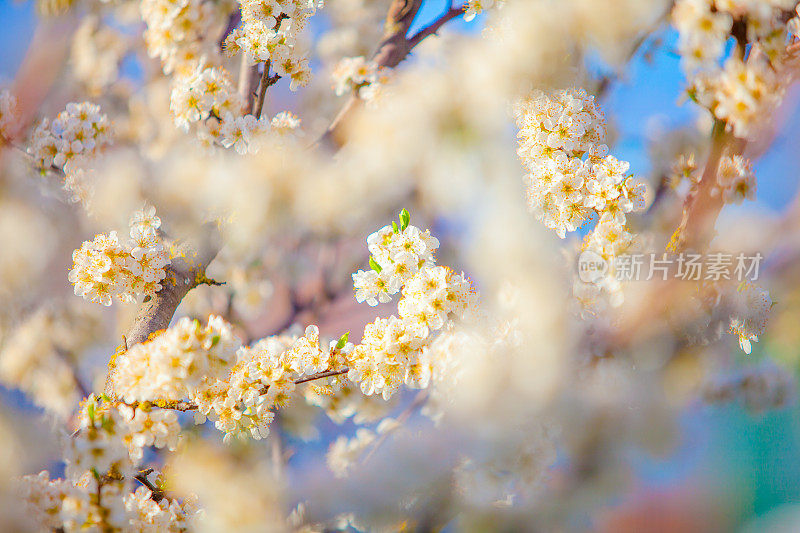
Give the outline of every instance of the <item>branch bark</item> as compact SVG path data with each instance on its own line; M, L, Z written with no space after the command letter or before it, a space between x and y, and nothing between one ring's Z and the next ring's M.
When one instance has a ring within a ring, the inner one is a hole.
M726 132L725 123L721 121L716 121L713 129L711 149L704 169L702 177L695 190L687 197L681 222L668 245L668 251L680 252L691 249L701 251L707 248L714 236L714 229L717 218L724 205L724 199L721 194L712 194L717 183L717 176L721 160L726 152L730 155L740 155L744 150L746 142Z

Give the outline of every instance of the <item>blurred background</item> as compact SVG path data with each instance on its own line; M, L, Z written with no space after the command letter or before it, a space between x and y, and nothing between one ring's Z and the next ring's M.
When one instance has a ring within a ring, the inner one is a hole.
M736 403L708 406L698 402L687 407L681 418L678 444L661 457L630 450L628 456L634 478L632 490L605 503L599 515L579 517L568 527L593 529L606 532L665 531L796 531L800 520L800 407L795 403L783 409L758 412ZM668 131L694 126L697 121L705 120L692 103L681 101L685 82L674 48L677 34L664 26L643 45L623 72L613 72L599 58L593 66L599 76L609 76L612 82L600 102L610 123L614 141L610 149L621 159L629 160L635 175L657 179L652 157ZM800 152L800 92L795 89L785 100L773 141L754 163L759 186L756 201L725 208L721 219L779 220L793 209L800 182L798 159ZM0 1L0 83L11 82L19 69L38 24L33 2ZM766 354L800 371L800 335L796 326L800 313L794 313L771 325L766 338L756 346L750 359L756 361ZM24 410L37 410L22 394L0 387L3 399ZM428 2L414 26L420 27L444 9L445 2ZM302 461L305 454L323 453L336 428L330 425L322 428L326 437L317 445L307 447L296 460ZM458 22L449 27L450 32L480 32L481 18L471 23ZM776 300L793 303L800 298L800 279ZM285 89L278 89L273 105L279 109L291 104ZM127 75L135 78L138 66L126 63ZM315 20L315 24L325 24L325 11Z

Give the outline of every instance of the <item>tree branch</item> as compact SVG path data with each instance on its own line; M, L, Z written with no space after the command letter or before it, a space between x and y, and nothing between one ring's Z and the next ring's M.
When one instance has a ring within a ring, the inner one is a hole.
M440 28L448 22L456 18L464 13L463 8L455 8L451 6L448 10L428 26L422 29L409 39L410 48L412 49L425 39L430 36L437 34Z
M147 469L142 471L133 478L151 491L151 499L156 502L158 502L165 498L166 496L165 492L157 487L151 482L147 478L148 475L153 472L153 469Z
M348 368L344 368L339 370L331 370L322 372L308 376L295 380L295 384L300 384L314 380L346 374L349 370Z
M127 405L135 408L144 403L158 408L174 410L183 412L194 411L198 409L197 405L189 401L183 400L156 400L149 402L135 402ZM321 372L300 378L294 381L295 385L326 378L346 374L350 369L346 367L338 370L330 370ZM270 386L266 385L260 391L261 394L265 394Z
M658 17L651 26L639 35L634 41L633 45L626 56L626 60L624 64L628 64L637 54L644 45L659 29L664 23L669 21L669 18L674 6L674 0L672 0L666 7L661 16ZM595 94L596 98L602 98L608 90L613 82L621 77L621 72L616 72L601 76Z
M431 35L436 34L441 27L449 21L464 13L463 7L453 8L451 1L446 12L428 26L422 29L412 37L407 36L414 19L422 5L423 0L393 0L388 12L386 20L384 37L372 58L379 68L393 69L403 61L418 44ZM354 94L347 101L317 143L335 150L343 144L339 136L342 126L346 119L361 103L360 98Z
M720 163L727 149L730 155L742 154L746 144L744 140L735 138L732 134L726 132L725 122L717 120L714 125L711 149L700 181L690 195L687 197L681 222L668 245L668 250L677 252L689 249L702 250L706 248L713 238L716 220L724 205L724 197L720 194L713 194L717 181L717 175Z

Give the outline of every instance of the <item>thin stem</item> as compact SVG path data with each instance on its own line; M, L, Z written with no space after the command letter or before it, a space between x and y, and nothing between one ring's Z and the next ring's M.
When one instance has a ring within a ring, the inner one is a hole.
M266 96L267 89L276 83L282 77L276 73L270 77L269 73L271 66L271 60L268 59L264 64L264 68L260 83L260 90L254 114L258 120L261 116Z
M668 20L674 6L674 2L670 2L662 14L653 24L652 26L637 37L626 58L625 64L629 63L652 35L656 33L662 25ZM605 94L613 81L621 77L620 72L616 72L608 75L603 75L600 80L595 94L597 98L602 98Z
M141 403L145 403L159 408L166 409L175 410L183 412L194 411L198 409L197 405L191 402L184 400L156 400L151 402L135 402L129 405L132 407L138 407ZM298 379L294 381L295 385L326 378L345 374L349 372L349 368L345 368L337 370L330 370L321 372ZM267 385L260 390L261 394L265 394L268 390L269 386Z
M321 372L316 374L295 380L295 384L301 384L307 382L325 378L330 377L346 374L350 370L347 368L337 370L333 370Z
M147 476L154 471L152 469L147 469L142 471L133 478L151 491L151 499L156 502L158 502L166 497L164 491L155 486L153 483L148 480Z
M260 83L260 90L256 104L256 108L254 114L258 120L261 116L265 99L267 87L268 87L269 73L271 66L271 60L267 60L264 64L263 71Z
M443 14L428 26L420 30L412 37L409 40L410 50L415 47L426 38L436 34L441 27L448 22L456 18L464 13L464 7L454 8L451 3L449 9Z

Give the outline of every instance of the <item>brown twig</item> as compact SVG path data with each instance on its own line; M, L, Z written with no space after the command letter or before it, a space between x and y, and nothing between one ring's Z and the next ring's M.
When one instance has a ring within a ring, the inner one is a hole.
M331 370L322 372L308 376L295 380L295 384L300 384L314 380L346 374L349 370L348 368L344 368L339 370Z
M153 469L147 469L142 471L133 478L151 491L151 499L156 502L158 502L165 498L166 496L165 492L157 487L151 482L147 478L148 475L153 472Z
M452 1L449 9L443 14L429 25L417 32L414 36L409 39L410 48L412 49L429 36L436 35L441 27L445 25L448 22L456 18L464 13L464 8L452 8Z
M423 0L393 0L387 15L384 36L372 58L378 68L393 69L403 61L418 44L428 37L437 33L442 26L465 12L463 7L456 8L452 7L452 1L448 6L448 10L428 26L420 30L412 37L407 36L414 19L422 5ZM326 131L319 140L317 144L325 146L335 150L343 144L338 137L344 123L354 110L359 107L361 101L357 94L353 94L335 117Z
M10 146L15 149L21 154L31 161L38 168L34 156L29 153L25 149L14 143L6 143ZM55 174L62 179L65 177L64 171L60 168L52 164L49 168L39 168L43 172L50 172ZM0 146L2 146L3 142L0 142Z
M271 60L264 61L263 71L260 82L260 89L254 113L257 119L261 117L267 89L268 88L269 72L271 68Z
M142 402L146 405L166 409L175 410L183 412L194 411L198 409L197 405L191 402L184 400L157 400L150 402ZM330 370L321 372L300 378L294 381L295 384L300 384L312 381L345 374L350 371L347 367L339 370ZM265 394L270 386L266 385L260 391L261 394ZM142 404L138 402L127 404L133 407L137 407Z

